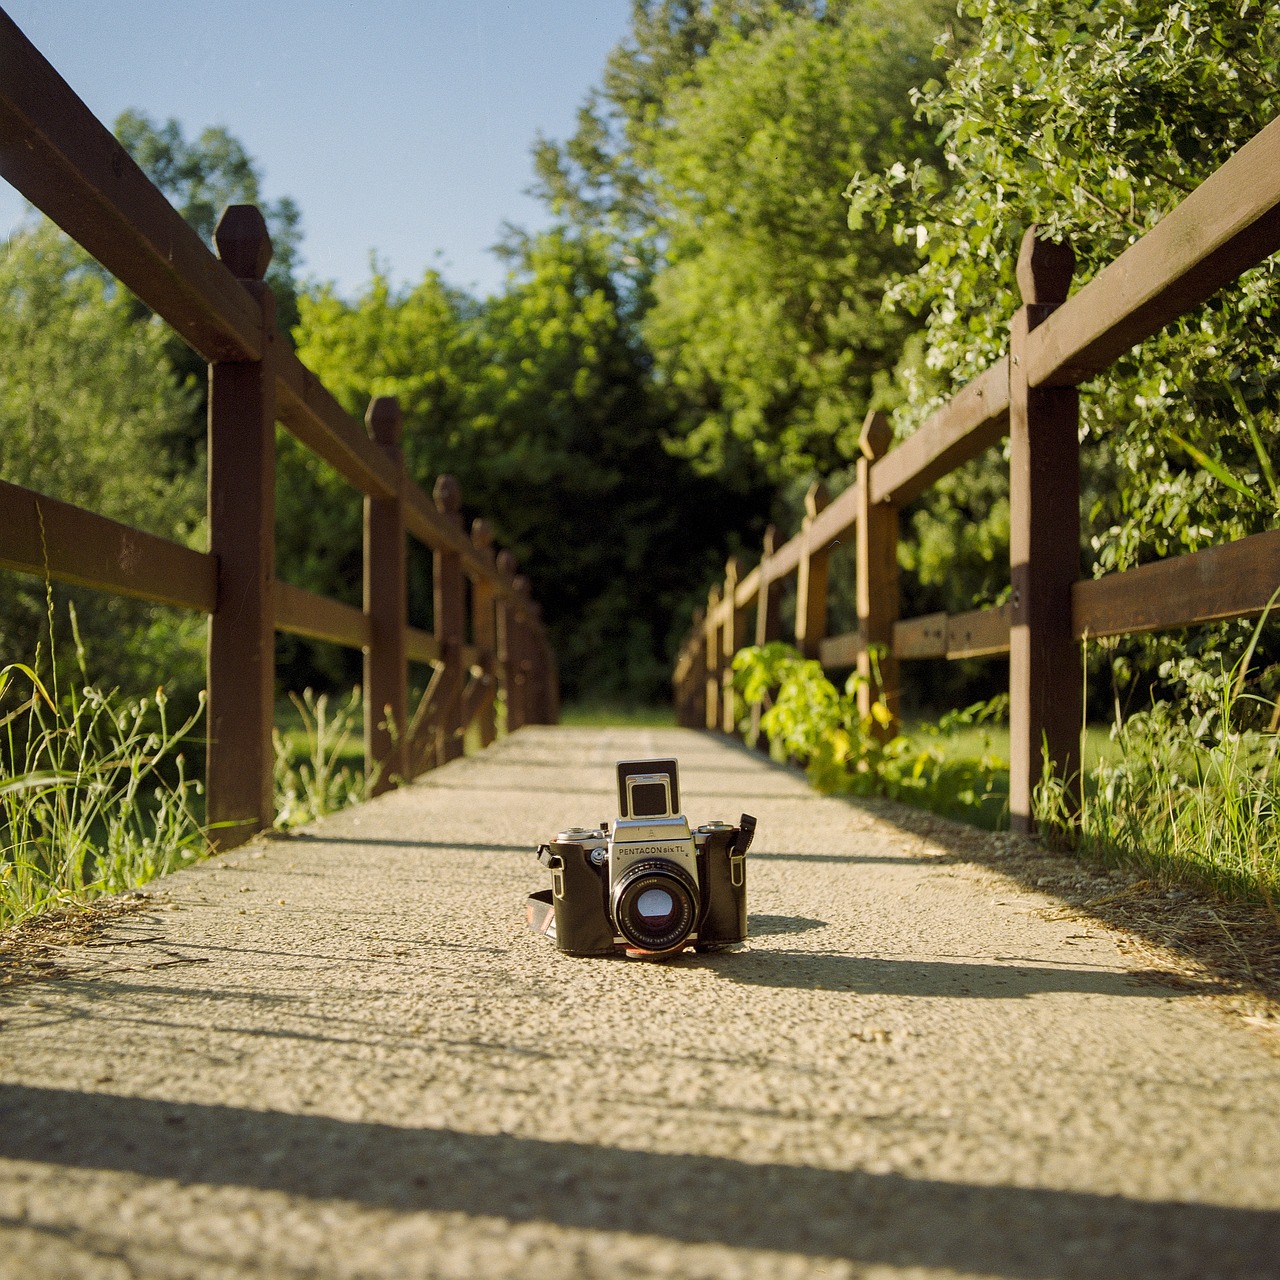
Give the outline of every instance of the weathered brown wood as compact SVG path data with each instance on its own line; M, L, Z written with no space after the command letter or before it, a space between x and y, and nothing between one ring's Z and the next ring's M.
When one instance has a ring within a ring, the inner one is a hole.
M765 531L763 543L761 564L757 571L758 583L757 606L755 624L755 643L760 646L780 639L782 635L781 604L781 591L769 569L774 558L777 533L774 526L770 524Z
M733 685L733 657L745 642L746 628L746 611L736 604L736 590L739 572L739 564L736 556L727 560L722 598L726 607L725 621L721 631L723 665L721 672L721 729L726 733L736 733L736 697Z
M260 308L227 268L223 266L4 11L0 12L0 174L81 244L207 360L217 362L259 358L263 353Z
M406 658L411 662L437 664L440 660L440 645L434 634L417 628L407 627L405 633Z
M357 649L368 646L370 632L367 616L360 610L277 579L274 584L275 612L275 627L278 631Z
M1070 246L1040 240L1033 225L1024 237L1018 265L1018 283L1025 303L1014 318L1010 340L1010 811L1012 828L1025 833L1033 829L1032 794L1043 773L1045 758L1068 789L1068 805L1080 794L1079 736L1082 713L1080 650L1072 629L1071 590L1079 574L1079 484L1078 395L1074 387L1032 388L1027 381L1027 356L1030 334L1067 295L1074 257Z
M471 540L479 557L484 560L490 572L473 576L471 580L472 604L472 635L480 655L479 659L488 696L479 698L471 711L477 720L479 738L482 748L489 745L496 739L496 720L494 712L497 688L497 624L495 608L496 557L493 548L493 532L487 521L478 518L472 523Z
M459 662L442 662L433 671L430 681L410 721L408 736L409 772L413 777L440 764L440 733L442 724L457 715L467 675L467 669Z
M910 436L876 462L871 471L870 494L872 504L891 502L901 507L923 493L940 478L1002 440L1008 430L1009 384L1008 359L1003 357L961 389Z
M209 613L216 607L217 565L213 557L21 487L0 481L0 569L14 570L149 601Z
M723 679L723 651L718 620L721 600L719 586L713 586L708 595L703 629L705 662L705 683L704 727L713 730L718 729L722 722L721 700Z
M871 719L872 732L880 741L889 741L898 731L899 693L899 669L893 650L893 630L899 614L898 547L898 509L891 501L871 502L870 481L872 465L887 454L892 434L886 414L872 410L863 422L854 492L856 500L856 600L861 642L856 657L856 670L861 679L857 694L859 714L869 718L877 702L888 710L889 720Z
M451 551L458 556L461 567L471 577L487 574L491 569L473 546L460 524L452 523L444 519L432 500L415 484L407 484L405 492L405 514L407 531L430 549ZM492 580L497 597L506 596L514 602L515 598L512 586L499 575Z
M366 772L372 795L383 793L409 776L407 619L407 539L404 516L403 490L402 415L395 397L376 397L369 404L365 422L371 442L382 451L396 479L391 497L365 497L364 504L363 556L364 610L368 622L369 642L364 651L364 737Z
M851 541L858 518L859 506L855 486L850 486L829 500L829 504L815 515L809 529L809 539L814 546L825 546L830 552L838 542Z
M776 582L797 571L805 544L803 531L781 546L770 559L768 566L769 582Z
M1094 580L1077 581L1072 588L1073 633L1080 638L1169 629L1235 617L1260 615L1280 585L1280 530L1272 530L1218 546L1164 560Z
M688 728L703 728L705 723L704 707L706 670L705 666L704 613L700 608L694 613L690 631L681 650L674 679L674 689L678 724Z
M900 660L924 659L946 657L947 648L948 614L936 613L898 621L893 624L893 655Z
M518 576L516 559L510 549L503 549L496 558L499 581L503 588L496 598L496 616L500 681L505 703L507 732L514 732L527 722L526 680L523 663L524 638L520 606L513 586Z
M827 637L821 642L819 659L823 667L830 670L842 670L856 667L863 647L863 640L859 630L832 637Z
M830 546L813 537L813 526L818 516L826 507L829 499L825 485L819 481L811 486L805 498L806 515L801 535L804 544L799 563L796 612L796 646L806 658L819 657L819 646L826 633L828 598L828 581Z
M434 627L444 664L459 668L455 696L441 703L441 713L436 722L437 744L437 763L443 764L461 755L463 750L460 698L462 690L462 649L465 643L465 589L461 555L451 546L434 549L433 556ZM442 522L455 536L450 541L455 543L462 539L461 486L451 474L437 477L433 492L434 502ZM474 550L467 540L467 550Z
M315 375L301 363L295 353L287 350L280 353L277 390L277 417L290 433L365 496L392 498L398 494L398 476L387 456L367 435L362 426L343 409Z
M1257 134L1155 226L1102 271L1034 332L1025 345L1025 374L1031 386L1075 385L1110 366L1115 359L1280 249L1280 119Z
M1010 605L1006 604L954 615L948 618L946 632L946 657L951 660L1008 654L1010 647Z
M244 279L243 288L257 296L262 360L210 365L208 420L208 507L210 550L219 564L218 606L210 618L208 664L207 814L219 847L232 848L272 823L274 638L275 459L274 455L276 326L274 295L261 279ZM233 206L223 214L215 239L238 259L264 265L269 256L269 238L261 213L251 206ZM267 250L246 255L244 244L255 237Z

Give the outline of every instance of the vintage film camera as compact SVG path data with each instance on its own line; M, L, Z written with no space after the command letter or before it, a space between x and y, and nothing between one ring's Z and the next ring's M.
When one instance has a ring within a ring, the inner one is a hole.
M580 957L621 953L642 957L670 956L691 946L700 951L717 950L746 940L745 858L757 820L744 813L736 827L722 821L707 822L693 831L679 809L678 761L669 758L618 762L617 768L619 817L595 829L575 828L563 831L538 849L539 860L551 869L554 888L531 895L526 909L529 926L554 938L560 951Z

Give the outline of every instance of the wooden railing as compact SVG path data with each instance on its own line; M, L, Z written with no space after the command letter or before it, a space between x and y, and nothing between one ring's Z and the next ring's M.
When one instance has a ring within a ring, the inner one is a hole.
M767 534L760 564L743 578L732 560L681 650L673 680L680 723L734 732L735 718L730 662L740 645L782 638L777 594L785 577L797 574L795 639L800 650L831 668L855 668L868 678L859 695L863 712L879 697L896 713L902 660L1009 655L1011 821L1016 830L1032 828L1032 790L1041 773L1043 743L1058 774L1078 785L1082 688L1080 643L1082 639L1172 628L1261 613L1280 584L1280 529L1093 580L1077 580L1080 556L1078 386L1280 248L1280 124L1277 120L1256 136L1147 234L1068 298L1075 259L1069 246L1041 241L1031 227L1022 243L1016 278L1023 304L1012 321L1008 354L966 386L893 450L888 422L875 412L865 420L855 483L829 504L820 484L809 491L802 531L779 549ZM897 569L898 512L942 477L1007 437L1010 456L1010 600L997 608L900 620ZM834 541L854 538L858 631L833 637L826 634L828 564Z
M363 425L349 416L283 340L276 327L274 296L263 280L273 251L262 214L250 205L226 210L215 233L216 257L5 13L0 13L0 174L77 241L164 320L209 364L208 481L209 551L202 553L0 479L0 567L208 614L207 813L221 847L232 847L272 822L274 632L281 631L364 650L365 761L377 792L461 754L465 730L474 723L485 746L495 739L495 695L505 695L508 729L558 718L557 668L528 585L509 550L495 555L489 525L479 520L463 532L458 481L441 475L430 498L404 473L399 407L390 397L373 400ZM359 610L275 578L275 423L280 423L364 496L364 608ZM406 536L412 536L433 552L434 628L430 633L407 625ZM430 663L434 670L421 702L410 715L408 663Z

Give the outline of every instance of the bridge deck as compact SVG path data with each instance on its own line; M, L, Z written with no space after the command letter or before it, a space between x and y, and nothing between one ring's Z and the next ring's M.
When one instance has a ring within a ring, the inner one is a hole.
M1140 977L1109 935L988 869L937 857L942 848L872 809L812 795L799 778L725 742L689 732L535 728L289 840L264 841L158 883L142 911L119 919L97 946L68 953L73 975L16 989L0 1003L0 1274L7 1277L736 1276L1262 1277L1280 1275L1280 1060L1265 1038L1189 991ZM678 754L690 818L759 816L748 881L753 935L748 952L657 964L567 959L521 924L523 894L548 882L530 849L559 828L611 817L612 764L618 757Z

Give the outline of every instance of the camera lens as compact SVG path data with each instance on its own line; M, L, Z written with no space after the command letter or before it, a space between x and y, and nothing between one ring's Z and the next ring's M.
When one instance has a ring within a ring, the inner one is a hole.
M696 896L692 885L679 869L668 864L650 862L633 867L614 889L614 915L619 932L636 948L652 952L670 951L684 944L696 924Z

